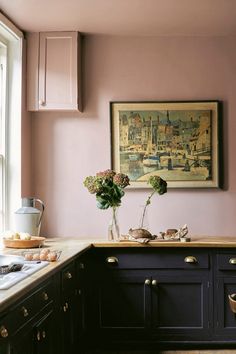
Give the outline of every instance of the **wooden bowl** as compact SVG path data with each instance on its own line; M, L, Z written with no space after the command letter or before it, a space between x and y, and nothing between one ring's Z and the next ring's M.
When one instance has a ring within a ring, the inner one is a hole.
M5 239L3 237L3 243L5 247L12 248L18 248L22 249L39 247L40 246L44 244L45 238L46 237L33 236L32 235L30 240L26 240L16 239L17 240Z

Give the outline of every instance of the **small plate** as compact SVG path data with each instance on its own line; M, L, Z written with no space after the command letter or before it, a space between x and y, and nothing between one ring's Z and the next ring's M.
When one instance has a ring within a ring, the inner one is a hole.
M39 247L43 245L46 238L44 237L35 236L31 236L31 239L29 240L25 240L17 239L15 240L3 238L3 243L5 247L12 248L22 248L22 249Z

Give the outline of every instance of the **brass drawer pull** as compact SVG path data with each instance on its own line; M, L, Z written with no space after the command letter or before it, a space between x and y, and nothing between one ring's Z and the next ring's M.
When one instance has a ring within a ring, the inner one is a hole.
M72 275L69 271L67 272L66 273L66 278L68 279L72 279Z
M67 301L63 307L63 311L66 312L67 312L67 311L69 308L69 303L68 305Z
M0 329L0 335L3 339L4 338L8 337L8 330L4 327L6 326L1 326Z
M41 339L41 335L39 330L38 329L36 336L37 340L40 341Z
M150 279L146 279L144 283L146 285L150 285L151 284L151 280Z
M45 292L43 292L42 296L44 301L48 301L49 297L47 293Z
M44 331L42 331L42 337L43 339L46 338L46 332Z
M185 256L184 262L187 263L197 263L198 262L196 257L192 256L187 256L186 258Z
M236 258L231 258L229 261L230 264L235 265L236 265Z
M21 309L23 316L26 317L30 314L29 313L26 307L23 306Z
M79 269L84 269L85 267L84 263L79 263Z
M118 264L118 258L116 257L108 257L106 260L107 263L110 264Z

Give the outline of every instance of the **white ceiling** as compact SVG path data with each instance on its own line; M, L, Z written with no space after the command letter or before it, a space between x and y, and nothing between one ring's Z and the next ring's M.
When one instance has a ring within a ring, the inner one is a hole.
M188 36L223 36L236 35L236 0L0 0L0 9L14 21L22 30L29 31L78 30L84 33L115 35L156 36L173 36L177 35Z

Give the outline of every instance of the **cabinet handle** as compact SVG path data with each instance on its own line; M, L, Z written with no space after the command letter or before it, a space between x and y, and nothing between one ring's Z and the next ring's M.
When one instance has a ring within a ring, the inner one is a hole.
M46 332L44 331L42 331L42 338L45 339L46 337Z
M118 264L118 258L116 257L108 257L106 260L107 263L110 264Z
M66 302L63 307L63 311L66 312L67 312L67 311L69 308L69 304Z
M65 302L65 305L63 307L63 311L65 312L69 309L69 305L68 302Z
M26 317L30 314L29 313L26 307L23 306L21 310L24 317Z
M146 279L145 281L145 285L150 285L151 284L151 280L150 279Z
M152 280L152 286L157 286L157 280Z
M80 269L84 269L85 268L84 263L79 263L79 267Z
M8 337L8 330L4 327L6 326L1 326L0 329L0 334L2 338L4 338Z
M184 263L197 263L197 258L193 256L189 256L185 257L184 261L186 262Z
M39 105L44 106L46 105L44 104L46 104L44 100L39 100Z
M48 301L49 297L47 293L45 292L43 292L42 297L43 295L43 300Z
M41 335L39 330L38 329L36 336L37 340L40 341L41 339Z
M231 258L229 261L230 264L235 265L236 263L236 258Z
M72 274L70 272L66 272L66 278L68 279L72 279Z

